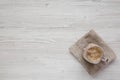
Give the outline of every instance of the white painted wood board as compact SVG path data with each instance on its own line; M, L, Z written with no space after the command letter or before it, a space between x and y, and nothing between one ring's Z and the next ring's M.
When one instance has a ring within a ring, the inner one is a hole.
M120 11L120 0L0 0L0 80L119 80L120 78L119 73L120 75L120 69L119 71L120 63L120 48ZM70 54L68 48L75 42L84 34L90 30L90 29L94 29L107 43L113 50L116 54L117 58L114 63L102 71L98 76L94 77L94 78L90 76L73 56Z

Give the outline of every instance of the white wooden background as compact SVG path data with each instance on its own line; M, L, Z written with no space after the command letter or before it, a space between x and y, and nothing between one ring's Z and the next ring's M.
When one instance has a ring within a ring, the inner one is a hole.
M120 0L0 0L0 80L120 80L120 24ZM114 51L117 55L117 59L109 66L98 74L96 77L91 77L71 54L69 54L68 48L82 36L91 29L94 29L107 43Z

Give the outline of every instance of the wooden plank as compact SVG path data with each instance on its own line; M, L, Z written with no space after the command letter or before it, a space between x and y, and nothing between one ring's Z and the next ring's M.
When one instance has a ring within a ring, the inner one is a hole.
M120 0L0 0L0 80L81 80L79 79L86 80L119 80L120 78L119 73L120 75L120 69L119 71L120 63L120 57L119 59L120 53L120 37L119 39L120 31L120 14L119 16L120 10ZM80 36L85 33L91 29L93 29L99 33L101 37L105 39L109 46L112 47L115 52L117 56L117 58L115 62L105 70L95 78L91 78L80 64L69 54L68 49L73 42L74 44L74 41L78 40Z

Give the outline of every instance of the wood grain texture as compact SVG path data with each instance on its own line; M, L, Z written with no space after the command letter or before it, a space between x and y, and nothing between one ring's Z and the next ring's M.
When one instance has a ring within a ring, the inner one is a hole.
M94 30L90 30L89 32L80 39L73 45L69 48L70 52L81 64L91 76L96 76L94 75L98 74L98 72L102 71L102 69L108 66L116 57L115 53L113 51L100 37ZM102 61L104 60L99 61L101 62L97 64L92 64L87 61L83 58L84 48L85 50L86 46L87 46L91 43L92 43L96 44L101 47L103 48L104 54L103 58L106 60Z
M120 78L119 73L120 75L120 69L119 71L120 63L120 48L120 36L119 38L120 32L120 1L118 0L0 0L0 80L81 80L79 79L86 80L119 80ZM108 67L101 73L100 73L97 77L93 78L87 74L87 73L84 69L69 53L68 48L75 42L84 34L90 30L90 29L94 29L107 43L115 52L117 56L117 58L113 64Z

